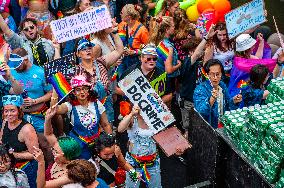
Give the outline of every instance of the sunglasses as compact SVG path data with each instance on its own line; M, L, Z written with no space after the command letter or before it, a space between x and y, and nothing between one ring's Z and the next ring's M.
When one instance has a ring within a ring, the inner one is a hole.
M157 61L158 58L156 57L152 57L154 58L146 58L148 62L149 61Z
M32 30L36 27L32 25L33 26L28 26L30 27L23 28L23 31L28 32L26 31Z

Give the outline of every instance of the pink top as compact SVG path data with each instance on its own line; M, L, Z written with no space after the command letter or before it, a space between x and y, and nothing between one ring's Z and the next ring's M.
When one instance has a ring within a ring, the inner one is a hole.
M9 8L10 0L0 0L0 13L4 12L9 13Z

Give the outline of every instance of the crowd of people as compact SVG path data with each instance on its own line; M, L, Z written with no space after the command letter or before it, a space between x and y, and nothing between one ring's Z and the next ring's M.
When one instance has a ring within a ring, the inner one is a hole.
M127 187L132 188L139 187L141 183L153 188L162 187L159 152L161 151L152 137L155 133L149 127L140 114L140 107L131 103L117 83L134 70L138 68L150 83L166 72L165 85L160 97L176 117L180 129L186 139L192 122L191 118L195 109L214 128L222 126L219 120L225 111L263 103L269 94L266 88L272 78L283 77L284 51L280 46L278 35L271 33L271 29L265 26L258 26L243 33L234 39L229 39L225 22L218 22L212 25L206 33L201 32L188 19L184 10L180 9L178 0L170 0L164 1L160 11L154 16L155 0L134 1L104 0L46 0L30 1L2 0L0 12L0 106L1 110L0 131L0 187L30 187L34 188L51 187ZM53 37L49 22L88 10L106 4L112 17L112 26L89 35L59 44ZM75 54L77 60L74 75L69 82L73 90L63 102L58 103L60 97L45 76L43 64L70 54ZM236 60L241 61L253 60L254 64L249 69L245 88L234 87L237 78L230 75L237 71ZM272 68L262 63L261 59L274 59ZM179 156L186 151L177 146L175 155Z

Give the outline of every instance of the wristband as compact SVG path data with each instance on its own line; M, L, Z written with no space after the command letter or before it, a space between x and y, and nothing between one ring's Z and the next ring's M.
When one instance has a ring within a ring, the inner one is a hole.
M208 38L205 36L202 38L206 41L208 41Z
M116 31L112 31L112 34L117 34L118 32L118 30L114 30Z

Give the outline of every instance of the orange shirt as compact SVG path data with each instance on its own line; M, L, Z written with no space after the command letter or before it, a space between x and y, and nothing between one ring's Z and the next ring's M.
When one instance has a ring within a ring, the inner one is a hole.
M130 37L134 37L133 38L132 44L128 44L127 48L128 47L131 49L140 49L141 47L141 45L145 45L148 43L149 37L149 33L147 29L144 25L141 26L137 32L135 32L141 23L138 21L136 21L134 25L130 31L128 31L128 38L129 36L128 43L130 43L131 42ZM126 31L127 23L125 22L121 22L118 26L118 32L121 38L125 45L126 35Z

